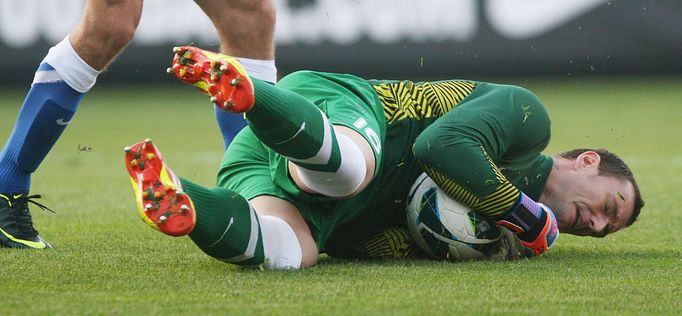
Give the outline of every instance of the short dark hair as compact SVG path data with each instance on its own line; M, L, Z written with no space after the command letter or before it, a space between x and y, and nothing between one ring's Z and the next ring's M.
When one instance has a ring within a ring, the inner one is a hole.
M566 159L575 160L581 154L587 151L593 151L599 154L600 158L600 163L598 167L599 175L606 175L629 181L633 185L634 193L634 207L632 215L625 226L631 226L638 218L641 210L645 203L642 198L638 185L631 170L623 160L615 154L605 149L592 149L580 148L561 153L559 156Z

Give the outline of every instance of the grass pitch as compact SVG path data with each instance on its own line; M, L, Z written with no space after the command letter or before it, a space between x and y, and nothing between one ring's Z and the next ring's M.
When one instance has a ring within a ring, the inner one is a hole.
M58 212L54 214L32 209L36 227L56 248L46 251L23 251L0 249L0 279L2 286L1 315L48 314L362 314L591 314L679 314L682 309L682 276L680 244L682 168L682 146L678 137L682 130L682 79L586 80L556 81L533 80L519 83L533 90L545 103L553 119L553 138L548 154L575 147L606 147L621 155L630 164L637 177L647 204L637 224L603 240L562 235L549 253L538 258L513 262L483 262L456 264L428 261L390 261L356 262L323 258L318 266L298 271L263 271L226 265L203 254L186 238L170 238L147 228L138 217L123 162L123 147L147 137L152 137L176 172L205 185L212 185L223 148L208 100L190 87L176 85L158 88L123 88L102 84L85 98L74 120L34 177L32 193L43 193L42 202ZM0 143L9 135L26 89L4 89L0 103Z

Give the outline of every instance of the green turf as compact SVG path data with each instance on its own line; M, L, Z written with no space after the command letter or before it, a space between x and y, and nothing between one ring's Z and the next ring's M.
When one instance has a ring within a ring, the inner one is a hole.
M148 228L138 219L123 162L122 147L147 137L153 138L177 173L210 186L221 155L222 144L207 100L191 88L176 84L166 88L129 89L100 86L84 100L74 121L34 177L33 193L43 193L42 202L56 210L56 214L33 210L35 222L42 235L56 247L48 251L21 251L0 249L1 315L48 314L325 314L577 314L679 314L682 309L682 276L680 246L682 169L682 147L678 136L682 131L682 80L640 78L628 80L533 80L520 83L534 90L547 105L553 120L553 138L548 153L580 146L607 147L622 155L630 164L640 183L647 205L638 224L603 240L562 235L548 254L531 260L456 264L425 261L350 262L324 258L318 266L300 271L265 271L233 267L205 256L186 238L170 238ZM11 129L25 91L4 88L0 102L0 145L4 142Z

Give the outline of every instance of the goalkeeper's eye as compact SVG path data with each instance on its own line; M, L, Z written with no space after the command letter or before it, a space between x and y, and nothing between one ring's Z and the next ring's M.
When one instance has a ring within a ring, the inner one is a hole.
M615 196L612 196L609 200L605 206L605 213L610 222L607 225L604 229L607 234L613 233L619 230L619 227L617 227L617 223L619 223L620 215L618 211L618 204Z

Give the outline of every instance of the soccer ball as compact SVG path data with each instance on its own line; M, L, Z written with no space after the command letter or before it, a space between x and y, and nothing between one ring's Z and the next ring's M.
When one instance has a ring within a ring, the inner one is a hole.
M433 258L452 261L463 261L483 258L498 249L498 241L502 236L502 232L496 224L474 211L451 198L430 178L424 172L417 180L410 190L407 203L407 226L412 237L424 252Z

